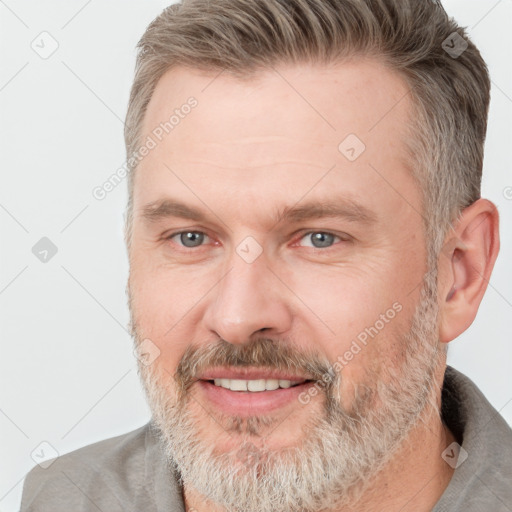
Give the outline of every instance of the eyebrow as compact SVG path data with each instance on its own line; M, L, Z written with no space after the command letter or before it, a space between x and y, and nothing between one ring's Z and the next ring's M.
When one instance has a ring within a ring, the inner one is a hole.
M282 210L277 212L276 219L276 224L285 221L292 223L296 223L312 219L327 218L343 218L349 221L367 224L376 222L377 218L376 214L365 206L350 199L341 198L336 200L313 202L287 207Z
M365 206L351 199L342 198L334 200L309 202L299 205L290 206L276 210L273 219L274 225L282 222L295 223L322 218L342 218L352 222L367 224L375 223L377 219L376 214ZM208 222L208 216L200 209L195 208L173 199L167 198L146 204L142 209L141 217L146 223L151 224L167 218L179 218L201 222Z

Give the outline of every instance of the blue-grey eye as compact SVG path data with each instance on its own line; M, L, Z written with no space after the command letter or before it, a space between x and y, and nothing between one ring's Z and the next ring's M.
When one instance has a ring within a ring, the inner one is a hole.
M192 248L199 246L204 242L205 236L203 233L190 231L192 232L184 232L179 234L181 244L186 247Z
M330 247L339 237L330 233L324 232L310 232L303 237L303 240L307 240L311 243L305 245L316 248L323 248Z

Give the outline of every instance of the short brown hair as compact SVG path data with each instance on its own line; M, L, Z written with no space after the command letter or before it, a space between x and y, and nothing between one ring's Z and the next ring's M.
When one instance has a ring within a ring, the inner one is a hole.
M479 52L467 35L435 0L185 0L168 7L150 24L139 42L135 76L126 117L125 138L128 159L140 144L141 128L147 107L157 83L166 71L178 65L213 71L224 70L242 79L275 65L313 62L326 64L361 55L378 58L404 78L409 88L414 111L411 121L412 139L405 142L411 156L411 171L421 186L423 201L423 217L429 249L429 264L433 264L450 225L463 209L479 198L490 89L488 70ZM130 246L134 165L129 174L126 240ZM456 43L464 50L460 55L447 51Z

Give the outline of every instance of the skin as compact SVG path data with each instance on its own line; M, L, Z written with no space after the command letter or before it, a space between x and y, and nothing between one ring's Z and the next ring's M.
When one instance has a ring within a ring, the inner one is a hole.
M344 367L340 395L343 406L350 410L355 388L369 367L374 371L401 360L397 337L408 330L426 268L426 243L423 235L421 193L408 168L404 143L411 106L404 80L375 60L361 60L330 66L283 66L259 73L255 79L243 83L225 73L199 71L180 67L167 72L159 82L148 107L142 131L142 141L192 95L199 103L140 163L135 177L133 235L130 256L130 281L135 319L142 333L160 348L156 371L172 375L189 344L199 345L222 340L243 345L256 336L286 338L302 351L312 348L333 362L349 349L351 341L397 302L404 308L368 345ZM467 208L448 236L439 260L439 340L443 344L458 336L473 322L498 252L498 216L494 204L482 199ZM358 510L426 511L432 508L448 484L453 471L439 455L455 438L434 414L410 432L410 436L358 505ZM276 448L300 444L306 419L321 410L320 394L305 407L295 401L272 414L277 426L252 441ZM323 217L295 222L275 221L275 212L294 205L345 200L356 202L370 211L374 220ZM194 406L209 441L221 452L241 443L236 434L224 431L220 415L193 386ZM165 198L172 198L204 212L205 221L171 217L149 221L142 216L145 207ZM354 134L365 143L366 150L352 163L337 148L348 134ZM190 489L184 489L187 511L220 511ZM250 235L263 251L250 265L235 250ZM188 248L180 244L180 236L167 237L181 231L198 231L208 235L200 247ZM312 248L311 231L336 234L331 247ZM443 371L436 377L441 388Z

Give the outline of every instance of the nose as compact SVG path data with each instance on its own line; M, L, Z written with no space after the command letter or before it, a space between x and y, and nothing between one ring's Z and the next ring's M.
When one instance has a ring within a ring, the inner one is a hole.
M291 328L292 317L289 305L289 293L270 268L267 259L263 254L250 264L245 261L235 252L229 265L227 273L214 288L204 315L205 327L222 339L233 344L244 344L249 342L256 334L265 332L266 335L276 335L285 333Z

